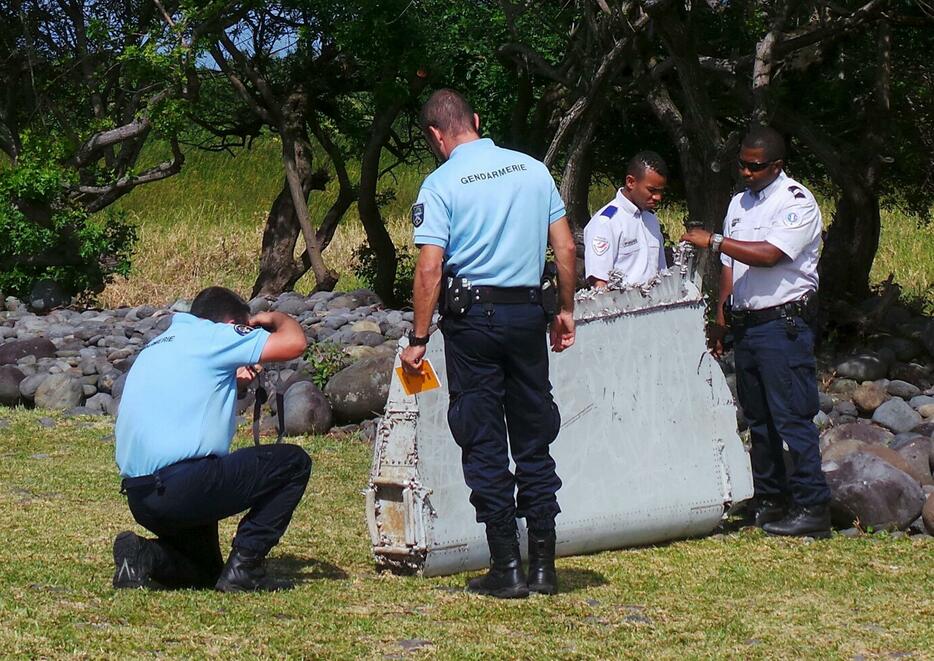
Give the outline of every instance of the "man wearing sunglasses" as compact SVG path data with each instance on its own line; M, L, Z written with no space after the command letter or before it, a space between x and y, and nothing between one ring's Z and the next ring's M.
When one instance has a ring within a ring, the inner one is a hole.
M783 137L770 127L752 128L742 143L737 167L747 189L732 198L721 235L692 227L681 239L720 254L722 264L716 336L712 338L715 356L721 353L726 324L725 307L731 310L738 399L749 422L755 495L748 508L750 521L772 535L824 537L830 536L830 491L822 471L817 429L812 420L819 408L811 325L818 282L817 266L823 226L820 210L811 192L783 172L785 149ZM790 472L786 473L782 444L787 445L792 460Z

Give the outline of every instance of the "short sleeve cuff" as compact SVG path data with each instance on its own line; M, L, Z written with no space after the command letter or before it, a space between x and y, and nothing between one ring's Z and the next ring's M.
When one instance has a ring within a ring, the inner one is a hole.
M608 272L588 271L585 276L587 278L592 278L604 281L609 281L609 276Z
M270 332L262 328L259 328L252 332L257 334L254 344L253 352L248 364L254 364L258 363L262 354L264 348L270 336Z
M566 210L564 206L561 207L551 212L549 219L549 224L552 224L557 221L566 216Z
M785 241L773 235L766 237L765 241L782 251L782 253L792 260L796 259L801 250L801 249L794 246L789 242Z
M440 237L416 234L414 237L414 242L416 246L429 245L437 246L443 248L447 248L447 239Z
M733 258L725 254L721 253L720 256L720 261L722 265L728 267L733 268Z

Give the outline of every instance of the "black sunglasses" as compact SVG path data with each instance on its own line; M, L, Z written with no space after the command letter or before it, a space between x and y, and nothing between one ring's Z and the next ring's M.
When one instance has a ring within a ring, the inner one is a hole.
M741 159L737 159L737 164L740 169L746 169L752 172L758 172L767 168L779 159L772 160L765 162L759 162L745 161Z

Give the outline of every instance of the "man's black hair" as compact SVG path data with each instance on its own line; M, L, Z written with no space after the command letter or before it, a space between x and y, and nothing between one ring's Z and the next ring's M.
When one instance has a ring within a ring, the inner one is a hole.
M422 107L419 118L422 130L426 132L429 126L434 127L443 133L450 135L458 135L462 133L475 132L474 117L474 110L466 99L456 91L445 88L434 92Z
M212 286L203 290L195 297L190 310L191 314L200 318L220 323L232 321L239 324L247 324L250 317L250 310L248 305L238 294L224 287Z
M647 150L638 153L630 159L627 165L626 174L633 176L636 180L640 180L644 177L647 170L651 169L663 177L668 178L669 174L667 165L660 155L653 151Z
M773 161L784 159L785 155L785 141L781 134L773 128L765 126L755 126L749 130L742 142L742 147L749 149L762 149L764 156L767 161Z

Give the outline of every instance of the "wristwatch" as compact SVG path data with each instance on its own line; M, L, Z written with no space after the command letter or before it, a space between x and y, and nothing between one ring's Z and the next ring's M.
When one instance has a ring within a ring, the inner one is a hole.
M720 253L721 245L724 240L724 236L720 234L715 233L711 235L710 246L710 250L715 254Z
M424 346L428 344L431 335L419 336L415 335L414 331L409 331L408 336L409 346Z

